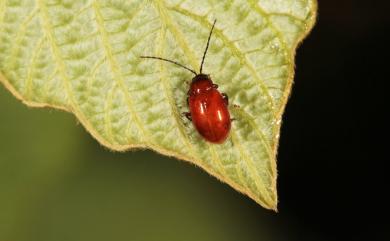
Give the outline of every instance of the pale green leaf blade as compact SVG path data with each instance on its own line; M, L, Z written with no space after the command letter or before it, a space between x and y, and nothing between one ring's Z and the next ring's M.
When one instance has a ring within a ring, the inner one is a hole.
M192 162L267 208L276 209L277 202L276 181L276 152L282 113L291 87L294 71L294 56L297 45L311 29L314 23L316 10L316 0L237 0L233 1L139 0L130 1L110 0L0 0L0 60L1 82L17 97L30 106L42 107L47 106L61 109L74 113L87 130L103 145L114 150L125 150L138 147L149 148L168 155ZM204 69L229 97L231 103L241 106L241 108L230 108L234 121L229 139L222 145L211 144L204 141L189 122L180 113L187 111L186 98L188 86L185 82L192 79L191 73L164 62L140 59L140 55L154 55L172 59L198 70L207 37L214 19L218 20L211 42Z

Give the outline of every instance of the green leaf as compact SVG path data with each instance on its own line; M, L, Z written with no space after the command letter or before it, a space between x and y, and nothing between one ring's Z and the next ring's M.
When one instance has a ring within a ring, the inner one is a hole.
M314 24L317 4L315 0L241 0L229 1L209 0L205 1L177 0L136 0L130 1L108 0L0 0L0 80L13 94L27 105L37 107L53 107L74 113L86 129L103 145L113 150L122 151L134 148L149 148L161 153L191 162L248 196L266 208L277 210L276 178L276 153L282 114L291 88L294 72L294 56L297 45L307 34ZM208 35L214 18L218 20L212 38L204 69L229 97L231 102L242 108L230 108L234 120L229 139L221 145L211 144L202 139L191 124L180 113L187 111L186 101L187 83L193 76L187 71L165 62L141 59L140 55L153 55L173 59L194 69L198 69Z

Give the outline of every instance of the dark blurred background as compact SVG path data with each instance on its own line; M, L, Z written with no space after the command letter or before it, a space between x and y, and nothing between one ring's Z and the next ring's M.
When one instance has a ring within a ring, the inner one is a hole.
M114 153L100 146L70 114L49 109L32 109L23 105L0 85L0 241L78 241L99 240L173 241L178 240L243 241L264 240L271 241L338 240L351 241L358 240L381 241L390 240L388 184L385 179L385 162L389 161L387 144L388 106L385 101L389 91L389 56L390 5L388 1L320 0L318 22L311 34L297 52L295 85L284 116L278 159L279 178L278 187L280 198L279 213L267 211L249 199L192 165L148 151Z

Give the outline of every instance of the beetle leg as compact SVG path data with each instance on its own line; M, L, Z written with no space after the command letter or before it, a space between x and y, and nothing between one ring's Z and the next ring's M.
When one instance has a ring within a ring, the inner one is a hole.
M192 121L191 113L189 112L183 112L183 114L188 120Z
M216 89L218 89L219 86L217 84L213 84L213 88Z
M240 108L240 106L235 104L233 104L233 107L236 108Z
M234 121L237 119L235 118L232 118L230 119L232 123Z
M187 106L189 106L189 97L186 98Z
M222 93L222 95L226 105L229 105L229 99L227 94L226 93Z

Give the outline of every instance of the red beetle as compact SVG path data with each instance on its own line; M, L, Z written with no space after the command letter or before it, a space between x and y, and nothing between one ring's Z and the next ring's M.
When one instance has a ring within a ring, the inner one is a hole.
M177 65L195 74L195 76L192 80L188 93L187 102L190 112L185 112L184 115L192 122L199 133L202 136L208 141L214 143L222 143L227 139L231 126L231 121L228 109L228 96L222 92L222 94L217 90L218 85L214 84L209 75L203 74L202 69L205 58L209 45L210 39L216 22L215 20L210 32L207 43L202 60L199 74L193 70L175 61L159 57L149 56L141 56L141 58L150 58L169 62Z

